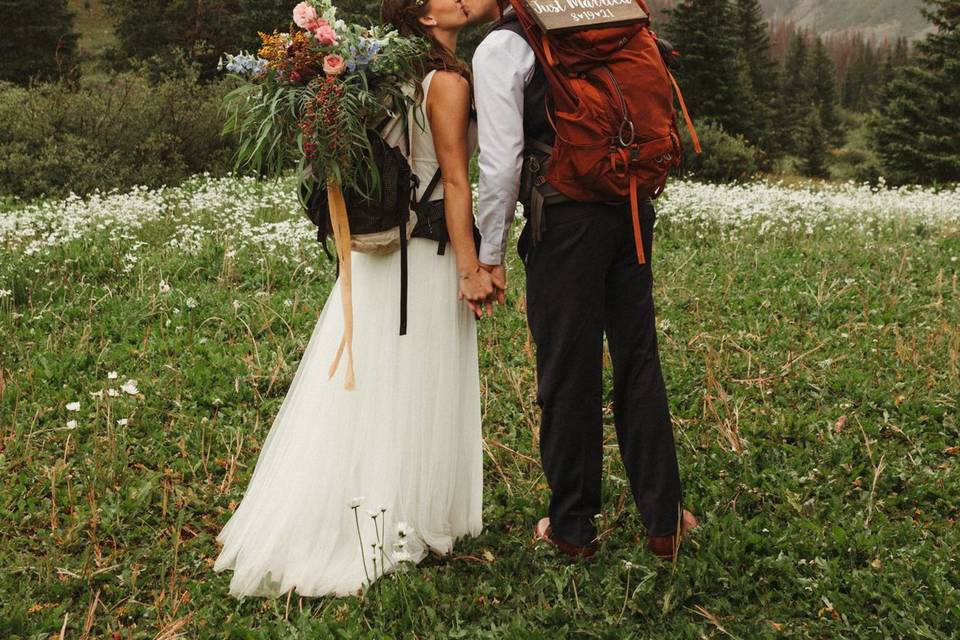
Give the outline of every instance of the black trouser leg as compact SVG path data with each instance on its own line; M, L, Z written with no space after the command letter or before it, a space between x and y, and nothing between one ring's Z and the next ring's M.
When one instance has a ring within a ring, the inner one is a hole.
M614 414L619 447L636 503L650 536L669 536L676 530L681 494L681 486L668 402L658 351L653 294L652 257L654 210L648 203L641 210L641 225L647 264L639 266L629 219L623 219L614 256L607 274L605 321L614 374Z
M571 544L583 546L591 543L597 537L593 515L600 513L602 456L602 367L604 288L603 284L607 252L599 219L589 215L578 220L561 222L553 215L542 239L527 255L527 305L529 326L537 347L538 403L541 408L540 450L545 476L552 491L549 512L553 533ZM565 209L576 213L572 206L560 205Z
M639 510L650 535L670 535L675 529L681 490L670 417L657 348L650 264L638 266L628 208L587 203L552 206L547 213L547 228L540 243L526 251L529 230L525 230L520 253L526 255L528 320L537 349L538 399L542 414L540 449L545 475L552 492L549 513L554 533L571 544L587 545L597 536L593 517L601 508L602 436L602 338L606 328L614 369L615 421L623 460ZM652 255L653 208L645 204L641 218L647 258Z

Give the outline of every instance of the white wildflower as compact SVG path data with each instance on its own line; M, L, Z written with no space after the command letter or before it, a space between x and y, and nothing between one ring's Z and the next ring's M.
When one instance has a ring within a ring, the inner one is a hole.
M117 425L120 426L126 426L128 423L128 419L124 418L117 420Z
M240 300L234 299L232 303L233 306L235 310L239 310L241 306L241 302L239 301Z
M362 496L358 496L353 498L347 503L350 508L358 508L362 503L366 499Z
M107 395L110 397L116 397L120 394L119 393L116 389L112 388L111 388L107 390Z
M118 372L116 371L112 371L107 374L108 379L113 380L118 378Z
M188 297L185 302L185 304L189 309L193 309L197 307L198 305L197 300L192 297Z
M401 563L412 562L412 557L411 553L405 550L401 549L400 551L395 552L393 560L394 559L396 563Z
M129 395L136 395L138 392L137 381L133 379L128 379L126 383L121 386L121 390Z
M415 529L406 522L404 521L397 524L397 532L398 536L402 538L411 537L415 535Z
M0 289L0 299L2 299L8 297L12 295L12 291L7 289Z
M75 412L80 410L80 406L81 406L79 401L75 401L77 402L68 403L65 408L69 411Z
M71 420L66 423L66 428L71 430L76 428L77 426L77 421L75 420Z
M103 390L99 390L95 392L90 392L89 394L92 399L102 399L104 395L104 391Z
M170 293L171 287L165 280L161 280L159 284L159 292L162 294Z
M314 273L315 271L315 269L311 266L307 266L304 270L306 274L308 274L309 275Z

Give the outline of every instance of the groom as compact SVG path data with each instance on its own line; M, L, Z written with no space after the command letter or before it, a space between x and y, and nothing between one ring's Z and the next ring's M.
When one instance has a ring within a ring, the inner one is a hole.
M460 0L472 24L494 22L493 28L477 49L473 61L480 153L479 205L478 224L482 237L479 257L501 288L506 288L504 258L517 201L523 202L528 219L518 247L526 269L528 322L537 348L538 402L542 411L540 446L544 473L551 489L549 512L535 527L535 537L574 557L591 557L597 550L596 514L601 512L603 339L606 334L613 366L615 424L620 451L637 506L648 531L648 547L660 558L674 558L682 534L696 526L696 518L681 506L681 487L672 428L656 339L651 264L638 264L629 205L571 201L562 197L531 200L529 184L537 180L537 168L544 165L555 135L546 114L547 81L507 0ZM655 212L647 200L640 213L645 255L651 256Z

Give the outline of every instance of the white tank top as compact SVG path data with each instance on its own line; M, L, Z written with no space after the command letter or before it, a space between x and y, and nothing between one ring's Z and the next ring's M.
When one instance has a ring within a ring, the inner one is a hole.
M414 107L417 111L409 120L411 128L412 146L410 157L413 171L418 177L420 182L416 196L418 201L422 197L439 166L436 154L430 122L426 115L426 105L432 80L437 70L432 70L424 78L422 82L422 100ZM471 158L477 146L477 128L476 121L471 117L469 121L468 134L468 154ZM441 181L430 196L430 201L443 199L443 185Z

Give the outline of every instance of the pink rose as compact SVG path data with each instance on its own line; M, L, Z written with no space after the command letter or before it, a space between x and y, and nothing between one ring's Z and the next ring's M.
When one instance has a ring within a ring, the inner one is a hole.
M310 31L316 30L320 25L319 17L315 9L306 2L301 2L293 9L293 21L301 28Z
M323 72L329 76L340 76L345 70L345 64L344 60L341 56L334 54L329 54L323 58Z
M335 45L337 41L337 36L333 29L328 23L324 23L314 31L314 36L321 46Z

